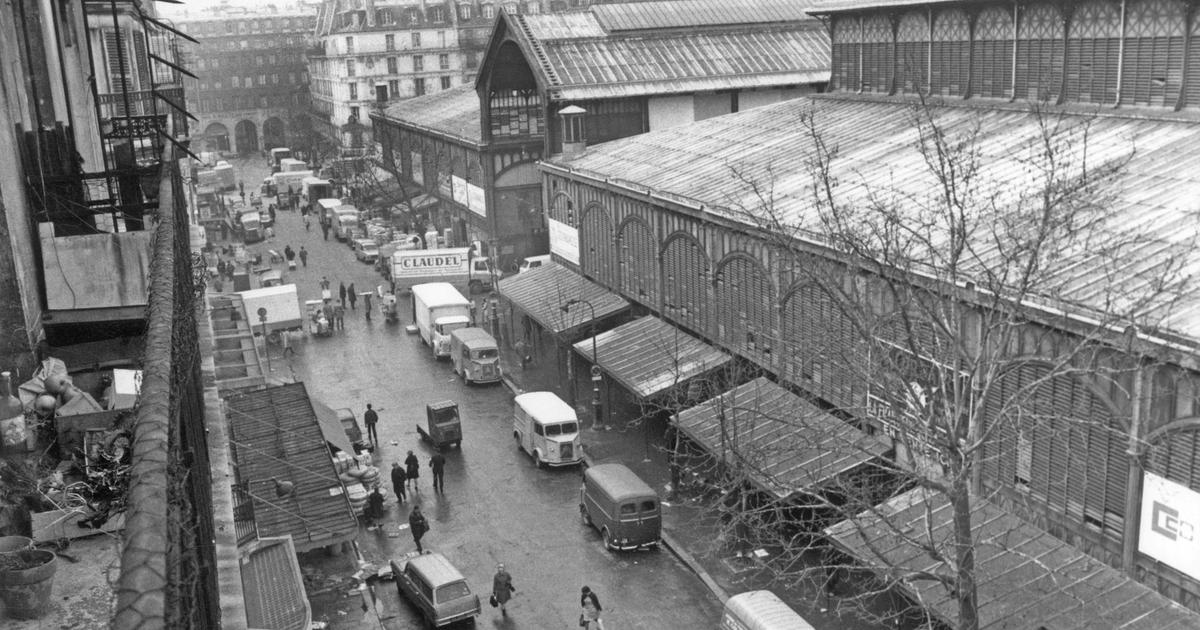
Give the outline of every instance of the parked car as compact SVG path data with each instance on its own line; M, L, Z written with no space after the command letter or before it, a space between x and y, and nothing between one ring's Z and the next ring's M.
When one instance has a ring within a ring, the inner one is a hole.
M390 564L399 594L410 601L418 610L424 619L427 627L438 628L479 615L481 610L479 597L472 592L461 572L442 554L435 552L415 553L407 554L402 560L392 560Z
M522 273L529 270L551 263L551 256L547 254L526 257L521 262L518 269L518 273Z
M354 250L356 258L361 262L370 264L377 261L379 254L379 247L373 240L367 239L356 239L354 242Z

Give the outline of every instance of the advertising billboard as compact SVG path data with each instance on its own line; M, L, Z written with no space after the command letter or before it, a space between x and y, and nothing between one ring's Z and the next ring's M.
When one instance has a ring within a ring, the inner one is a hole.
M1144 475L1139 540L1139 551L1175 568L1196 579L1200 579L1200 500L1200 494L1184 486L1146 471Z

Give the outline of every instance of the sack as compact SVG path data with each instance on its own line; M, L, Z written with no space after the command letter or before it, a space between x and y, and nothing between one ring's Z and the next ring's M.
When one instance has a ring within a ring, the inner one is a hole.
M490 596L489 602L491 606L491 607L495 608L498 606L498 602L494 594Z

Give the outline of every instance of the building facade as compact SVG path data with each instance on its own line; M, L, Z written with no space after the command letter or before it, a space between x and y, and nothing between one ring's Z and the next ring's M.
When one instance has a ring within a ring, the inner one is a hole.
M1200 500L1200 435L1194 391L1200 382L1196 304L1188 292L1167 296L1146 312L1169 317L1138 317L1105 334L1090 364L1066 374L1053 371L1056 348L1073 347L1091 334L1081 321L1102 321L1115 303L1100 300L1118 286L1125 297L1147 287L1145 269L1178 263L1187 271L1195 262L1190 216L1200 183L1182 164L1195 162L1194 80L1196 15L1183 3L1147 0L1120 5L1097 0L1073 5L941 2L915 9L880 2L840 3L828 7L833 56L832 93L608 143L543 162L543 194L550 220L565 227L551 232L551 250L557 259L644 309L674 323L889 437L906 429L891 423L904 414L886 408L889 384L860 379L862 362L876 359L855 353L855 325L828 294L804 279L809 270L846 261L826 240L798 238L799 258L782 253L780 237L747 214L799 217L814 221L809 121L826 132L823 140L848 167L831 172L829 181L849 189L872 184L896 200L921 199L923 159L913 148L914 108L924 107L953 138L974 134L981 146L1008 149L983 152L980 174L997 190L1019 190L1022 185L1011 148L1035 142L1047 115L1061 128L1075 128L1095 161L1122 163L1124 175L1105 204L1115 222L1099 228L1126 235L1135 224L1148 248L1137 258L1144 267L1098 276L1099 239L1069 260L1052 301L1025 306L1026 330L1010 347L1021 365L1003 373L984 405L983 425L1000 427L983 448L978 469L981 496L1192 610L1200 610L1200 572L1191 560L1197 548L1168 515ZM900 455L914 441L892 440Z
M176 26L199 42L187 44L185 50L188 66L197 78L188 78L187 91L193 95L194 113L200 120L195 125L201 142L197 150L251 155L274 147L298 145L308 132L309 78L306 60L315 23L315 15L294 9L285 12L263 9L251 10L226 6L201 17L185 17Z
M441 201L432 217L438 230L451 229L459 240L488 243L504 270L512 270L522 257L548 252L549 232L561 226L547 219L540 204L541 182L534 165L544 156L564 152L562 110L580 112L574 115L575 146L604 142L797 97L820 90L828 78L828 38L817 21L786 2L687 2L671 4L653 3L594 4L586 10L560 13L503 12L496 22L475 83L477 102L472 106L463 92L392 106L375 117L387 167ZM445 143L448 138L467 139L463 159L434 159L439 153L415 147ZM723 65L707 63L712 55L727 60ZM413 166L414 153L426 163ZM463 180L457 195L452 182ZM480 188L472 199L470 188Z

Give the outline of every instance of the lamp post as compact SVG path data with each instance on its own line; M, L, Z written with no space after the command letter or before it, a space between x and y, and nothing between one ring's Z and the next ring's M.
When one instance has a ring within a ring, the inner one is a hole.
M274 371L271 367L271 361L270 357L268 336L266 324L267 324L267 309L264 307L258 307L257 312L262 328L262 334L264 345L264 355L266 356L268 365L268 371Z
M597 350L595 328L595 308L587 299L572 299L567 301L560 309L565 313L569 312L570 307L576 304L582 304L588 307L591 315L590 323L592 342L592 357L591 378L593 386L593 397L592 401L593 411L593 430L598 430L603 423L602 418L602 405L600 397L600 388L602 380L602 374L597 359Z

